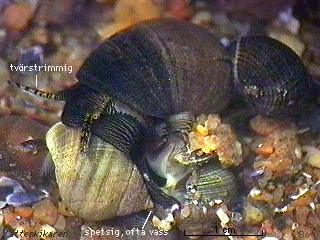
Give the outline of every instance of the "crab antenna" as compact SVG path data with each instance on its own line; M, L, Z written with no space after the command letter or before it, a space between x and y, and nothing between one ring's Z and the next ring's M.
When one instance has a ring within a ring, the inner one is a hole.
M35 88L29 87L16 82L8 81L9 84L14 86L18 88L33 94L44 98L60 101L65 101L66 99L66 93L65 91L49 92L42 91Z

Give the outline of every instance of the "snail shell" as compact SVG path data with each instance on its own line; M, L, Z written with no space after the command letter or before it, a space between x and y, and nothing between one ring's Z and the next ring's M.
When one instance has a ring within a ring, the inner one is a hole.
M234 59L233 72L235 84L247 101L258 113L274 117L285 117L298 115L302 110L306 110L311 105L315 98L310 79L304 66L298 55L294 51L284 44L279 41L269 37L263 36L247 36L240 38L231 45L230 49L232 53L232 58Z
M83 151L86 147L89 134L93 128L92 123L104 115L112 114L117 111L124 112L116 108L122 104L139 115L164 118L172 114L187 111L197 115L209 111L219 112L228 104L231 97L232 83L230 65L226 60L227 53L223 45L207 30L199 26L187 22L165 19L143 22L122 31L105 40L100 46L89 55L77 73L78 82L69 89L53 93L49 93L17 83L10 83L24 90L43 97L66 102L61 119L62 123L73 128L82 127L83 131L81 140Z
M48 132L46 137L47 145L55 165L56 176L61 196L63 200L75 214L85 219L94 221L108 219L117 216L121 216L148 209L154 207L142 177L137 167L132 163L129 155L97 137L93 136L86 153L80 153L80 141L81 133L80 129L75 129L67 127L61 123L57 123Z
M216 112L224 108L231 98L232 82L229 64L224 59L227 53L222 44L207 30L199 26L186 22L174 20L163 20L153 20L144 22L120 32L103 42L85 61L77 73L77 77L80 83L103 92L114 99L129 106L141 114L162 118L174 113L188 111L197 115L212 110Z
M178 228L183 231L184 229L189 234L202 234L212 228L217 221L216 211L218 205L215 205L215 202L224 203L230 205L234 200L237 193L236 178L230 170L225 168L218 162L213 159L208 163L198 167L187 180L183 189L177 189L173 196L179 199L182 209L176 218ZM182 213L186 211L189 212L189 216Z

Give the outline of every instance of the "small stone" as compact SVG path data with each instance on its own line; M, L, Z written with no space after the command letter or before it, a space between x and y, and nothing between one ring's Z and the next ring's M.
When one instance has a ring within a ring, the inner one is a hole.
M196 129L199 134L207 136L208 134L208 129L205 127L199 124L200 125L197 125Z
M292 206L297 207L305 207L309 205L314 199L314 193L308 192L307 193L300 195L299 198L295 199L292 203Z
M167 221L166 219L164 220L160 220L157 216L153 216L152 221L153 226L159 229L160 230L167 231L171 230L172 226L171 225L171 221Z
M192 14L191 8L190 7L188 1L184 0L172 0L168 1L168 10L170 13L170 15L177 19L189 19Z
M32 6L30 4L23 2L18 3L10 4L4 11L3 16L4 26L10 31L20 31L26 28L27 25L32 16L33 12Z
M299 146L295 148L295 154L298 159L301 159L302 157L302 151L300 146Z
M2 226L4 221L4 214L2 210L0 210L0 226Z
M276 204L280 203L282 199L284 192L284 191L282 187L277 187L273 193L273 203Z
M207 23L211 21L212 17L211 13L208 11L200 11L196 13L193 17L191 21L192 23L199 24Z
M286 240L293 240L292 231L291 229L287 227L286 229L282 230L283 235L283 239Z
M158 227L159 226L161 221L157 216L153 216L152 221L154 227Z
M18 232L29 232L31 229L29 221L27 219L16 217L15 219L10 222L10 224L8 224L9 228L13 229ZM30 240L28 239L30 238L25 236L20 239L22 240Z
M172 213L169 213L166 218L166 220L170 222L174 222L174 218Z
M258 237L254 236L246 236L241 239L245 240L258 240Z
M204 125L207 120L207 116L204 114L199 115L196 119L197 123L203 125Z
M28 218L32 216L33 210L31 207L25 207L19 206L21 207L16 207L15 210L15 214L24 218Z
M206 122L205 123L205 127L210 130L214 130L219 126L217 125L221 124L221 120L219 116L218 115L210 114L208 117Z
M199 157L202 154L213 154L213 153L218 155L218 159L224 167L228 167L235 166L239 165L242 161L242 145L237 139L237 137L231 126L228 124L221 123L221 120L219 116L214 114L209 114L205 120L203 118L204 114L197 118L200 121L205 123L196 122L195 130L190 132L188 136L189 140L188 151L192 152L196 151L196 153Z
M6 240L22 240L14 236L10 237Z
M257 208L249 204L244 207L244 219L247 224L254 225L261 223L263 220L263 215L261 211Z
M45 223L51 225L55 224L56 220L57 222L58 214L58 210L50 200L46 199L37 203L33 206L34 213L33 214L33 219L41 223Z
M152 0L134 0L136 1L128 0L118 0L114 8L114 18L115 22L107 25L98 31L99 34L103 39L112 35L116 32L142 21L157 18L161 16L162 9L154 4Z
M271 155L273 153L274 149L272 146L267 145L263 145L261 146L256 149L256 153L259 155L264 156L262 157L267 157Z
M13 209L10 207L6 207L8 208L3 209L3 219L5 224L10 224L10 221L11 223L14 219L15 221L16 215L14 213Z
M66 227L66 221L65 217L60 215L57 220L54 226L54 228L60 231L64 230Z
M288 123L284 121L277 120L269 118L263 117L259 115L258 115L250 120L250 125L251 129L255 131L258 134L262 136L267 136L271 134L275 131L286 126L288 126Z
M222 224L227 224L230 220L230 219L223 209L220 207L216 212L216 213L220 220Z
M296 210L296 220L299 225L304 225L305 222L308 217L310 210L308 207L297 207Z
M301 149L306 152L307 152L307 156L306 156L305 160L308 164L309 165L313 167L320 168L320 150L317 148L310 146L305 146Z
M169 221L162 220L160 223L160 227L159 225L158 229L163 231L167 231L171 230L172 226L171 227L171 222Z
M19 145L27 140L28 136L32 136L36 139L43 139L48 129L48 127L41 124L37 121L31 119L27 117L15 116L10 115L0 118L0 148L6 149L6 153L4 156L5 159L0 161L9 161L7 165L14 167L19 171L24 172L30 171L32 176L32 181L40 180L41 176L39 175L43 162L43 160L47 153L46 151L42 151L40 154L36 155L29 154L29 153L22 150L17 149ZM0 169L6 171L6 169L3 169L4 164L0 164Z

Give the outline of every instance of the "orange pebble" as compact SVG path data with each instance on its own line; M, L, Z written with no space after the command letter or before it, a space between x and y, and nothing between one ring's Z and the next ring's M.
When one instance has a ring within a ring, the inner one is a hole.
M312 201L313 203L314 198L314 194L312 193L307 193L301 196L297 199L292 202L292 206L299 207L303 207L308 206Z
M197 133L199 133L201 135L207 136L209 133L207 128L199 124L199 125L196 126Z
M253 131L262 136L267 136L280 129L284 128L288 128L292 127L292 124L286 123L288 122L273 119L260 116L261 115L257 115L257 116L250 120L250 126Z
M17 3L9 5L5 10L3 14L4 24L7 29L11 31L20 31L24 29L27 25L32 16L33 13L31 5L27 3Z
M41 223L43 223L51 225L55 224L56 221L59 215L58 211L54 204L48 199L45 199L33 205L33 219L38 222Z
M261 147L259 147L255 150L257 154L263 156L263 157L267 157L271 155L274 151L274 148L271 146L266 145L265 147L264 145Z
M33 212L33 209L30 207L16 207L15 210L15 214L24 218L28 218L32 216Z
M256 240L259 239L255 236L246 236L242 239L247 240Z

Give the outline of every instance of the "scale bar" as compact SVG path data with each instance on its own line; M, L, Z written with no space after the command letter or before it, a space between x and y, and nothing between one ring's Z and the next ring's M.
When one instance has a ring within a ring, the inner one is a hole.
M184 236L236 236L240 237L241 236L258 236L256 237L262 236L260 237L264 236L264 231L262 230L260 234L196 234L198 235L194 234L186 234L186 230L184 230Z

